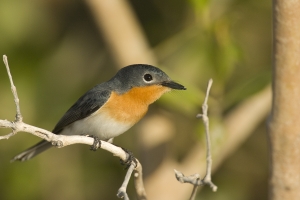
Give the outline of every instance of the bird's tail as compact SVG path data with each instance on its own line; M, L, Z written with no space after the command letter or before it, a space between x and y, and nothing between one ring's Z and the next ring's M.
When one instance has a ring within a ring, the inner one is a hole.
M42 141L38 143L30 148L15 156L11 161L11 162L18 161L25 161L30 159L46 150L53 146L52 145L49 141L43 140Z

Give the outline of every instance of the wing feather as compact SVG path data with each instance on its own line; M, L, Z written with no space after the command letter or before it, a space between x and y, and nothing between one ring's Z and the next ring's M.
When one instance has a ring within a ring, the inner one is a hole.
M80 120L89 116L96 111L106 102L109 97L111 92L108 90L100 90L100 89L96 87L92 89L79 98L75 104L67 111L59 121L55 127L52 132L58 134L62 131L63 128L78 120Z

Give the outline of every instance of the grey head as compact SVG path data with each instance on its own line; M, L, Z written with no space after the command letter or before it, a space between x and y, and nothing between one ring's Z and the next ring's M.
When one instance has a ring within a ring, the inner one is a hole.
M185 90L186 88L182 85L175 82L171 80L167 74L158 68L150 65L142 64L133 64L135 65L130 65L119 70L115 76L109 81L113 90L114 90L120 94L124 93L130 90L131 88L136 87L141 87L153 85L161 85L172 89L181 90Z

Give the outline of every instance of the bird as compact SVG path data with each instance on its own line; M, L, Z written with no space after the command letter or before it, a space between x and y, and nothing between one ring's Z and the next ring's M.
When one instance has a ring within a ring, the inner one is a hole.
M67 111L58 122L52 132L55 134L70 135L88 135L97 137L97 139L105 141L112 142L114 138L125 132L135 124L145 115L148 110L149 105L159 99L163 94L172 90L187 90L184 86L170 79L168 75L160 69L154 66L146 64L133 64L120 69L111 79L106 82L101 83L95 86L80 97ZM15 156L11 161L25 161L32 158L53 146L50 142L43 140L42 141Z

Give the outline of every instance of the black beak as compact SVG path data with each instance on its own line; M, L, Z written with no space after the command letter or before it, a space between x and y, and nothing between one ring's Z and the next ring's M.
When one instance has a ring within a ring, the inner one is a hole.
M164 81L166 82L162 82L161 85L167 87L172 88L170 89L182 90L186 90L186 88L184 86L173 81Z

